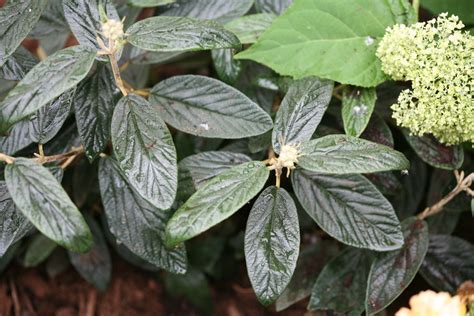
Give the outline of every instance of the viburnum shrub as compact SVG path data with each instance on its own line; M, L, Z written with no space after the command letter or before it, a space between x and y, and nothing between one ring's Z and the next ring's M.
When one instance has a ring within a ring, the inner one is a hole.
M474 25L474 1L422 0L422 5L434 15L446 11L433 20L417 23L420 1L394 0L153 0L9 0L0 10L0 231L0 271L13 259L27 267L36 266L53 254L67 250L68 259L83 277L100 289L106 289L111 273L110 247L131 263L150 271L167 270L159 275L170 293L187 295L203 313L210 313L209 280L229 281L244 259L254 294L263 305L274 304L279 311L310 295L309 310L327 310L344 315L376 314L386 309L411 283L418 271L435 290L414 296L396 315L464 315L474 303L474 293L465 290L454 296L462 283L474 278L474 251L470 211L474 212L472 145L474 138L473 70L474 46L468 27ZM465 240L452 234L463 224L471 234ZM432 307L442 305L443 312Z

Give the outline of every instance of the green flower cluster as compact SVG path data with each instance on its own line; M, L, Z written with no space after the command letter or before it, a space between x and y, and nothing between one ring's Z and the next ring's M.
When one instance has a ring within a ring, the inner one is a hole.
M396 25L388 29L377 50L377 56L382 60L382 70L396 80L408 80L412 82L412 90L405 90L399 95L398 103L391 106L394 112L393 116L398 125L409 128L412 134L419 135L431 133L442 142L448 144L456 144L467 141L474 142L474 104L473 99L474 77L474 37L467 32L460 31L464 26L458 17L443 13L437 18L424 23L417 23L410 26Z

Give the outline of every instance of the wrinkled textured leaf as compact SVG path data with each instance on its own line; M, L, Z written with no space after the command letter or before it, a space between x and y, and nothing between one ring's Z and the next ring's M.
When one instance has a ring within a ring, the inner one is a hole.
M0 68L0 78L7 80L12 80L19 81L36 65L38 61L25 47L19 46L15 52L10 56L6 60L4 64Z
M264 163L254 161L239 165L228 170L215 177L198 190L191 198L176 211L168 223L166 230L166 245L173 246L181 242L192 238L229 217L237 211L261 190L269 176L269 172Z
M175 273L185 273L187 262L184 246L182 245L171 250L166 249L163 243L165 225L172 213L167 210L160 210L149 203L133 190L133 189L127 182L125 177L121 172L117 163L111 158L106 158L100 160L99 173L99 180L102 199L108 224L111 232L115 237L118 243L122 243L136 255L156 266L160 267L168 271Z
M30 135L31 123L29 119L26 119L15 124L10 130L8 136L0 136L0 152L4 153L8 155L12 155L21 150L29 146L32 142Z
M269 130L272 126L272 121L268 114L241 92L215 79L203 76L186 75L176 76L162 81L153 87L151 91L150 101L154 107L158 109L160 115L167 123L180 130L195 135L205 137L234 139L247 137L261 134Z
M255 6L257 11L260 12L269 13L273 13L279 15L283 13L291 4L294 0L255 0Z
M232 33L224 29L223 26L213 21L198 20L193 18L177 17L160 16L145 19L134 24L127 30L127 41L131 44L141 49L160 52L191 51L206 50L224 48L232 48L239 49L241 45L237 37Z
M281 143L289 145L295 145L303 141L310 140L321 120L332 97L334 82L326 80L321 80L317 78L306 78L293 83L285 96L277 113L272 136L272 142L274 150L279 154Z
M375 55L378 41L382 38L387 27L396 24L408 24L415 21L413 9L408 1L399 0L395 1L366 0L344 1L321 0L301 0L294 3L281 17L277 18L268 31L249 49L237 55L239 59L251 59L268 66L282 75L287 75L299 78L310 76L316 76L333 80L342 83L365 87L372 87L386 80L386 76L382 73L380 62ZM350 64L341 65L341 60L351 60Z
M128 0L128 4L133 6L140 7L152 7L164 5L174 3L177 1L175 0Z
M244 16L236 19L226 24L225 28L235 34L238 38L242 44L248 44L255 43L258 39L270 26L276 17L275 15L266 13L260 14L253 14Z
M409 162L402 153L394 150L389 147L354 137L342 135L329 135L324 137L302 143L300 149L302 155L299 159L298 163L300 167L315 172L335 174L360 173L368 173L393 170L404 170L409 168Z
M166 209L170 207L175 198L177 186L177 173L176 152L171 135L165 124L160 117L158 111L143 98L136 95L128 95L120 100L115 109L112 120L112 142L114 146L114 151L121 168L132 186L139 194L157 208Z
M15 204L18 208L38 230L46 236L60 245L74 252L83 252L89 250L92 245L92 238L91 233L80 212L72 202L53 174L44 167L32 160L24 158L16 158L13 164L8 164L5 169L5 180L9 191Z
M236 82L242 70L242 62L237 60L232 59L234 53L232 49L218 49L216 50L212 50L212 56L213 64L219 78L223 81L227 83L232 85Z
M296 170L292 177L292 182L297 198L306 211L324 231L341 242L355 247L366 248L379 251L387 251L400 248L403 244L403 237L400 225L392 206L380 192L367 179L360 175L324 175L302 170Z
M265 305L271 304L279 297L290 281L294 271L299 253L300 239L300 234L297 210L293 199L284 189L271 186L264 190L254 204L249 214L245 234L245 256L249 277L253 288L259 301Z
M86 76L92 66L96 53L83 46L73 46L57 52L35 66L14 89L10 91L6 98L0 104L0 132L6 132L13 124L34 113L49 102L53 100L69 89L73 87Z
M346 88L343 94L342 103L342 116L344 125L344 129L347 135L358 137L360 136L367 126L372 115L377 97L375 88Z
M117 100L115 82L110 67L103 65L91 77L83 81L77 88L74 103L76 120L79 134L87 156L90 161L94 160L100 152L102 152L110 138L110 126L114 108Z
M424 222L412 217L405 220L402 224L402 228L405 242L401 249L395 251L383 253L378 255L372 264L371 270L369 275L366 302L366 310L369 315L375 314L387 307L391 303L407 288L417 273L425 257L428 247L429 240L428 231L428 227Z
M422 275L429 284L441 291L447 291L455 294L458 287L465 281L474 279L474 246L470 243L460 238L447 235L430 235L428 251L420 271Z
M25 255L23 259L23 266L28 268L29 267L35 267L37 266L47 259L56 248L57 244L53 241L41 234L37 234L37 235L33 237L31 242L28 246L25 252Z
M139 48L131 46L130 56L130 60L131 64L140 65L157 64L155 65L163 64L183 56L186 53L178 52L156 52L143 50ZM191 54L193 53L188 53Z

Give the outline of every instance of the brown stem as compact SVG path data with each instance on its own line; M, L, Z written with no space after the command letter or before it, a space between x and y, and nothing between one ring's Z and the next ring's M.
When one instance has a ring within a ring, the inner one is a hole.
M126 96L128 95L128 91L125 87L121 77L120 70L115 56L116 52L113 42L110 46L110 51L109 58L114 77L117 86L125 97Z

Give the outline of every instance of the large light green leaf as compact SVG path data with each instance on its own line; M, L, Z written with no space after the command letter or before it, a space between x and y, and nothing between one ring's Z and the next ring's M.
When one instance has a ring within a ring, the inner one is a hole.
M321 173L337 174L360 173L368 173L392 170L405 170L409 168L409 162L402 153L394 150L389 147L354 137L342 135L330 135L302 143L300 148L302 155L299 159L298 165L305 169Z
M294 271L299 253L300 239L300 234L297 210L293 199L284 189L271 186L264 190L254 204L248 218L245 234L245 257L250 281L259 301L265 305L271 304L279 297L290 281Z
M276 116L274 129L272 135L272 141L274 149L277 153L280 151L281 141L285 144L292 145L296 145L302 141L310 140L313 134L320 122L332 97L332 93L334 84L332 81L322 80L313 77L300 80L292 84L281 104Z
M120 165L129 182L139 194L157 208L168 209L172 204L176 195L177 183L177 171L176 152L171 135L156 109L149 104L145 99L136 95L128 95L120 100L115 109L112 120L112 141L114 148L114 152Z
M372 115L377 97L376 92L374 88L346 88L343 94L342 103L342 116L344 125L344 129L347 135L358 137L360 136L367 126Z
M125 177L121 172L119 168L118 163L111 158L106 158L100 160L99 171L99 179L101 194L108 225L117 242L122 243L136 255L154 265L162 268L174 273L185 273L187 262L184 246L184 244L171 250L166 249L163 242L163 238L165 229L165 224L171 215L171 211L158 209L143 199L127 182Z
M204 137L233 139L259 135L271 129L272 123L271 117L255 103L239 91L215 79L203 76L185 75L168 78L155 85L151 91L150 102L160 112L160 116L169 124L182 131L195 135Z
M356 247L366 248L379 251L386 251L400 248L403 244L403 237L398 219L392 206L370 181L360 175L325 175L297 169L292 176L292 183L296 196L306 211L326 233L344 243Z
M281 17L277 18L268 31L249 49L237 55L238 58L250 59L266 65L283 75L289 75L298 78L309 76L317 76L347 84L351 84L364 87L373 87L387 79L381 70L380 62L375 55L378 42L383 36L387 27L396 24L402 23L406 24L415 20L412 7L407 0L382 1L378 0L349 0L345 1L323 0L297 0Z
M225 28L235 34L239 39L242 44L248 44L255 43L258 39L270 26L276 17L275 15L266 13L258 14L247 15L236 19L226 24Z
M46 5L47 0L17 0L15 1L8 1L6 5L0 8L0 66L1 68L9 56L14 53L23 40L33 28L39 19Z
M269 13L273 13L278 15L282 14L293 1L294 0L255 0L255 6L257 11L260 12Z
M76 252L84 252L89 250L92 245L92 238L91 233L80 212L72 202L67 194L50 171L36 162L32 160L24 158L17 158L12 164L8 164L5 169L5 179L8 189L15 204L18 208L39 231L52 240L70 250Z
M212 21L197 20L192 18L159 16L145 19L134 24L127 30L128 37L127 38L128 42L139 48L152 51L164 52L185 51L194 51L224 48L234 48L239 49L241 45L237 37L232 33L224 29L222 25Z
M166 230L166 243L170 246L176 245L183 241L190 239L226 219L237 211L261 190L269 176L269 171L265 165L261 162L254 161L242 164L220 174L208 182L195 193L191 197L188 201L179 208L168 223Z
M464 24L474 24L474 2L471 0L421 0L421 5L429 10L435 14L439 14L445 12L456 15L461 19Z
M23 79L6 97L0 104L0 132L6 132L13 124L34 113L49 102L53 100L69 89L73 87L86 76L93 64L96 54L95 52L84 46L79 45L64 49L50 56L45 60L36 65Z

